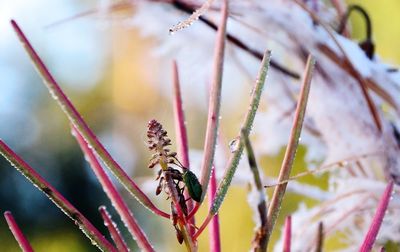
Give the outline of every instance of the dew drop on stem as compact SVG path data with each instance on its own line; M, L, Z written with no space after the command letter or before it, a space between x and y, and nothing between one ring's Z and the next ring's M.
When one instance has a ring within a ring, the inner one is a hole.
M229 148L231 152L232 153L236 152L239 148L240 141L239 137L234 138L236 139L231 140L229 144Z

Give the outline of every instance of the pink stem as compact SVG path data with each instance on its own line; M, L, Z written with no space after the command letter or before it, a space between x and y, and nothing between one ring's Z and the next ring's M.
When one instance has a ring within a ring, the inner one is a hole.
M95 156L93 152L82 136L74 126L73 128L73 134L77 140L85 156L96 176L101 184L103 189L112 203L114 207L120 216L122 220L129 230L132 236L137 242L140 248L145 251L154 251L153 247L152 247L144 233L137 223L131 212L108 176L103 169Z
M290 252L291 250L291 216L287 216L285 221L284 232L284 243L283 252Z
M120 233L116 224L112 221L111 216L107 211L105 206L101 206L100 205L99 210L104 222L104 224L107 228L116 246L118 251L123 252L129 252L129 248L127 246Z
M225 51L226 35L228 12L228 0L224 0L222 3L221 12L221 20L218 28L216 42L214 52L212 81L210 93L209 106L204 149L204 154L201 167L201 182L203 190L201 201L203 201L205 196L210 178L212 167L214 160L219 124L220 116L221 98L222 82L224 58Z
M371 224L363 242L359 250L361 252L367 252L371 251L377 236L384 217L389 204L393 188L394 182L390 181L380 199L378 206Z
M178 157L182 164L185 168L190 169L189 154L188 145L187 132L185 122L185 117L183 107L179 77L178 68L176 61L173 61L173 73L174 95L174 104L175 130L177 138L177 143ZM189 231L192 236L195 232L195 218L190 218L192 219L188 220L191 225ZM193 200L187 200L187 208L190 213L194 207ZM186 189L184 193L186 199L191 198Z
M4 214L4 216L11 231L17 242L21 248L23 252L32 252L34 251L29 242L26 238L16 222L11 212L10 211L6 211Z
M11 24L39 72L43 78L46 85L53 98L57 101L59 105L67 116L70 121L84 137L87 142L95 151L110 170L114 174L130 193L136 197L139 202L155 213L168 219L170 215L158 209L147 196L125 172L113 158L97 138L68 98L64 93L28 40L23 32L15 21L11 19Z
M216 252L220 252L221 250L220 232L219 221L219 216L217 213L212 219L211 224L209 229L210 243L210 251ZM212 170L209 189L208 192L208 201L209 207L211 207L213 203L214 200L217 187L217 183L215 173L215 166Z
M91 241L103 251L109 251L116 252L115 247L108 241L104 237L82 214L49 183L43 178L31 167L14 152L0 139L0 153L20 172L33 184L44 193L70 218L74 221L74 222Z

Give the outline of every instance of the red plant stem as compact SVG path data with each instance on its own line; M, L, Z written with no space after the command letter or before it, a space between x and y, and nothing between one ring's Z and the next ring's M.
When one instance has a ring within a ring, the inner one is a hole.
M291 216L287 216L285 221L284 232L284 243L283 252L290 252L291 250Z
M195 234L194 234L193 238L195 241L204 230L213 218L214 215L207 215L207 216L203 223L199 228Z
M44 193L70 218L74 221L75 225L77 225L87 237L91 240L93 244L97 246L103 251L109 251L116 252L115 247L108 241L104 237L93 225L89 220L85 218L82 214L49 183L43 178L31 167L21 158L14 152L0 139L0 153L21 173L33 184L40 190Z
M23 252L32 252L34 251L29 242L26 238L16 222L11 212L10 211L6 211L4 214L4 216L9 227L14 237L21 248Z
M191 212L190 211L187 217L187 221L188 220L192 219L197 212L201 205L200 203L196 203L194 207Z
M178 157L182 164L185 168L190 169L189 154L188 145L187 132L185 122L185 117L183 107L179 77L178 68L176 61L173 61L173 73L174 95L174 107L175 129L177 141L177 147ZM188 211L191 212L194 207L193 200L190 199L190 196L187 190L185 190L184 195L187 200L188 198L187 205ZM187 221L191 224L190 225L189 231L192 236L195 232L195 218L192 218Z
M394 182L390 181L387 186L379 202L378 206L371 224L362 244L359 250L359 252L367 252L371 251L377 236L384 217L389 204L393 189Z
M107 210L105 206L99 206L99 211L104 222L104 224L107 228L119 252L129 252L129 249L126 244L118 229L116 224L112 221L111 217Z
M61 108L67 116L70 121L78 130L83 136L88 143L95 151L110 170L118 179L121 183L136 199L153 212L168 219L170 215L158 209L147 196L128 175L111 156L92 131L69 99L64 93L41 59L32 46L18 25L14 20L11 20L11 24L19 38L43 79L52 96L58 103Z
M101 166L91 149L77 129L73 126L73 134L77 140L83 152L93 171L101 184L103 189L112 203L114 207L120 216L122 220L129 230L132 236L137 242L139 247L144 251L154 251L146 236L142 230L137 223L131 212L119 193L106 173Z
M221 20L218 29L214 53L212 81L210 93L209 106L207 124L205 141L204 146L204 154L201 167L201 181L203 192L201 199L202 202L205 196L210 178L215 153L217 138L217 134L219 126L221 101L222 80L224 57L226 38L226 29L228 14L228 0L224 0L222 4L221 13Z
M220 252L221 250L220 232L219 221L219 216L217 213L212 219L211 224L209 229L210 251L216 252ZM217 187L217 184L215 172L215 167L214 167L211 174L210 184L208 192L208 201L209 207L211 207L213 203L214 200Z

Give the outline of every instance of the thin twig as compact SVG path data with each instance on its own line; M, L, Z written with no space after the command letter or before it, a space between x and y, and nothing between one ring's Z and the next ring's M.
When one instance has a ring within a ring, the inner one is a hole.
M6 211L5 213L4 211L4 216L9 227L13 235L20 247L23 252L32 252L34 251L32 247L20 228L19 227L10 211Z
M219 184L216 195L207 217L197 232L194 237L198 237L212 219L213 216L218 213L218 211L225 197L230 185L240 160L242 153L243 153L244 145L241 139L240 134L244 133L247 137L250 133L254 120L260 101L262 92L269 67L269 63L271 54L268 50L264 55L256 81L253 90L250 104L243 123L240 130L239 135L236 140L237 142L236 149L232 150L233 151L230 156L227 164L223 178Z
M323 250L324 234L324 229L323 222L319 222L318 227L317 237L316 241L316 247L315 252L322 252Z
M71 21L74 20L96 14L101 11L101 7L96 7L98 8L91 9L86 11L80 12L74 15L61 19L49 24L44 26L45 29L49 29L54 28ZM107 5L107 10L111 12L120 10L124 10L132 6L132 5L131 1L121 1L123 2L114 3L108 6Z
M111 156L92 131L69 99L64 93L28 40L16 22L12 19L11 24L34 64L36 68L44 80L44 82L50 93L67 116L70 121L78 130L84 138L110 170L133 196L146 207L153 212L166 218L170 218L168 214L158 209L144 193L140 189L136 184Z
M359 250L359 252L367 252L371 251L377 236L380 228L387 209L391 198L393 189L394 183L393 181L390 181L387 186L380 200L373 219L368 231L361 246Z
M116 246L118 251L121 252L129 252L129 249L126 244L116 224L112 220L111 216L107 211L105 206L99 206L99 211L104 222L104 224L107 228L108 229L112 239L113 239L114 243Z
M308 58L305 71L303 78L302 85L291 131L289 140L281 167L280 172L278 179L278 183L289 178L295 156L297 149L305 114L308 99L308 95L310 90L311 80L315 62L314 58L310 55ZM273 194L268 210L268 215L267 244L271 235L280 210L282 201L285 193L287 184L285 183L276 187Z
M292 232L291 229L292 224L291 216L287 216L285 221L284 230L284 239L283 248L283 252L290 252L291 250L291 236Z
M378 151L374 152L366 153L365 154L347 157L339 161L334 162L320 166L312 170L305 171L292 176L286 180L275 183L269 184L264 186L265 188L269 188L284 184L289 182L290 181L296 180L307 175L314 174L320 172L325 172L329 169L334 167L345 168L349 168L348 163L351 162L356 162L361 159L373 156L378 156L384 154L382 151Z
M98 246L100 250L105 251L110 251L115 252L117 251L113 245L105 239L101 233L67 200L49 183L43 178L31 167L14 152L0 139L0 152L4 157L9 162L22 174L34 185L40 190L70 218L74 221L75 225L77 225L82 232L89 238L94 245Z
M227 40L238 48L251 55L257 59L262 60L263 56L263 52L250 47L250 46L231 33L227 32ZM270 66L283 74L295 79L300 79L300 75L292 70L289 69L277 62L271 59ZM172 0L171 2L175 8L180 10L189 14L194 11L194 7L188 1L176 0ZM216 31L218 30L218 25L211 20L204 16L199 16L199 20L212 29Z
M211 223L209 230L210 251L216 252L220 252L221 250L220 228L219 225L219 215L217 214L212 218ZM211 174L210 184L208 194L208 202L210 208L214 200L217 187L217 184L215 172L215 166Z
M190 170L189 151L187 133L185 121L185 116L183 108L183 104L181 95L181 91L179 77L178 66L175 60L173 63L173 75L174 103L173 107L174 109L175 129L176 135L178 159L181 160L182 165L186 168ZM187 204L188 211L191 212L193 209L194 203L186 189L184 193L186 199L188 199ZM192 236L195 231L195 219L194 217L188 220L190 224L190 232Z
M214 62L210 95L208 116L206 134L204 148L204 154L202 162L201 171L202 196L201 200L202 202L206 193L214 160L219 123L221 99L222 78L223 72L224 55L226 40L226 29L228 14L228 0L224 0L221 11L221 22L218 29L214 53Z
M258 197L257 207L258 213L254 213L260 217L260 225L257 229L254 236L253 241L253 251L257 252L261 252L266 251L267 247L266 239L267 229L267 209L265 189L263 187L260 174L259 168L257 164L256 158L248 135L247 136L243 130L241 136L243 140L246 150L248 158L250 169L253 175L254 180L252 184L253 188L251 189L257 191Z
M116 188L113 184L111 180L101 166L95 155L92 150L79 132L75 127L72 127L72 131L82 150L90 166L101 184L103 189L112 203L112 204L120 216L123 222L126 226L130 232L133 238L138 244L138 245L143 251L147 251L152 252L154 250L143 231L140 227L123 199Z

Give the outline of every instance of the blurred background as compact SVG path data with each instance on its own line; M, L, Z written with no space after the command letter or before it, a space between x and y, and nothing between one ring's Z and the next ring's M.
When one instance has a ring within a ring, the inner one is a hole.
M0 0L0 137L52 184L102 231L107 234L96 208L101 205L106 205L118 223L118 218L112 210L109 202L85 161L76 142L71 136L67 119L50 97L41 80L8 23L12 17L18 22L55 77L94 131L118 162L139 182L153 176L146 164L150 155L145 148L146 124L151 118L156 118L163 123L173 139L174 131L171 97L171 76L158 77L171 65L151 53L158 45L153 39L141 37L137 29L127 22L135 10L128 7L108 14L100 9L103 1L79 0L61 1L39 0L28 1L18 0ZM97 251L65 215L2 158L0 158L0 212L11 210L36 251ZM396 0L347 1L360 4L369 12L372 21L374 38L378 55L387 62L396 65L400 64L400 51L397 46L400 39L400 2ZM233 186L221 211L221 219L223 251L247 251L250 247L254 227L251 210L246 201L247 188ZM150 239L160 251L177 251L175 236L169 221L155 218L121 189L134 213ZM185 107L190 147L200 150L203 146L207 102L205 98L203 106L188 102ZM20 251L3 218L0 222L0 251ZM239 111L223 109L222 127L228 135L238 130L231 123L241 119L243 108ZM276 156L265 156L261 163L270 176L276 176L282 157L282 153ZM352 15L352 34L354 39L364 38L364 23L358 15ZM283 215L295 210L298 202L302 199L295 195L288 195ZM303 147L297 157L295 172L304 170L303 156L306 151ZM58 21L80 13L89 14L54 25ZM207 235L203 235L200 240L203 248L207 247ZM128 241L134 244L120 223L121 230ZM161 207L169 208L166 203L154 197ZM204 207L200 214L200 221L205 215ZM183 92L184 101L191 99ZM309 182L313 183L312 178L306 178ZM164 87L160 89L160 81ZM309 200L306 204L314 204Z

